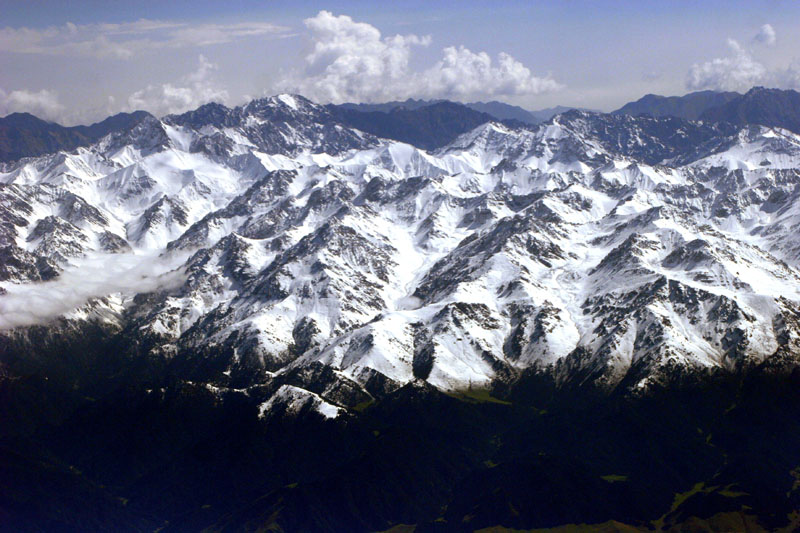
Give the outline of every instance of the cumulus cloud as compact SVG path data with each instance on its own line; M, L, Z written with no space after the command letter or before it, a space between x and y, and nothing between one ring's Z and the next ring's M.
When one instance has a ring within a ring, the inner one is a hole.
M230 96L226 90L217 86L214 81L212 75L217 66L209 61L205 56L199 54L197 70L183 77L177 86L171 83L156 85L150 85L131 94L127 100L126 110L130 111L143 109L160 116L166 114L183 112L212 101L226 102Z
M747 90L755 85L763 84L768 75L767 69L752 57L750 53L746 50L736 41L728 38L728 45L731 51L729 56L721 58L716 58L700 64L695 64L691 67L687 76L686 87L691 90L711 89L715 90L738 91Z
M57 94L51 91L43 89L37 92L26 90L17 90L7 93L0 88L0 116L4 116L10 113L17 112L27 112L47 120L56 120L60 118L65 108L59 101Z
M800 65L796 61L785 67L768 68L763 64L755 59L750 51L746 49L735 40L728 38L728 43L731 53L727 56L696 64L691 67L687 75L686 86L688 90L700 90L704 89L738 91L746 91L757 85L789 89L800 89ZM765 24L753 40L767 45L775 44L775 33L770 24Z
M443 52L443 59L419 76L423 95L429 97L467 98L540 94L558 89L562 86L549 77L536 77L528 68L508 54L501 52L494 63L486 52L475 53L464 47L446 47Z
M769 46L773 46L776 41L776 33L773 27L769 24L764 24L754 38L754 41Z
M265 22L255 22L220 24L195 24L141 19L137 21L115 24L106 23L79 25L69 22L63 25L44 28L0 28L0 52L64 56L88 56L102 58L129 59L139 52L157 49L212 45L233 42L252 37L279 36L287 34L288 28Z
M185 278L185 273L177 267L185 260L184 256L167 258L150 255L119 254L105 254L78 260L57 278L48 282L19 285L11 284L6 286L7 293L0 296L0 330L43 323L87 305L91 299L105 297L116 293L135 294L179 285Z
M430 46L430 36L402 35L383 37L378 29L367 23L357 22L347 15L336 16L325 10L304 21L310 33L311 51L306 55L304 67L291 73L277 88L301 93L315 100L338 103L349 101L369 102L411 97L483 98L487 97L536 94L561 88L551 77L537 77L528 68L508 54L500 53L494 61L486 52L473 52L464 47L448 47L443 50L443 57L430 68L415 72L410 69L409 64L413 48Z
M305 68L295 72L279 84L279 90L288 90L301 93L316 100L338 102L358 100L392 99L396 94L396 85L408 75L411 48L415 46L429 46L431 37L411 35L382 38L380 31L371 25L354 21L348 16L337 16L322 10L318 15L303 21L311 34L312 49L305 59Z

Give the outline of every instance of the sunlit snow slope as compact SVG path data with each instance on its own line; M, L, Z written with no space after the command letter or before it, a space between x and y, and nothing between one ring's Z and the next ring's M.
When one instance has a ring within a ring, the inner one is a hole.
M641 391L677 372L736 371L797 356L800 340L800 137L785 131L756 127L737 129L677 120L567 112L540 126L516 130L489 122L434 153L344 128L323 108L299 96L279 95L233 109L211 103L185 115L146 119L131 130L113 133L89 148L11 163L0 172L0 325L8 336L23 340L31 324L76 328L94 321L137 346L135 356L162 359L186 376L219 387L250 387L279 379L283 383L264 408L280 403L295 407L309 403L329 417L350 399L362 400L419 378L448 391L513 379L527 369L549 374L559 382L586 382Z

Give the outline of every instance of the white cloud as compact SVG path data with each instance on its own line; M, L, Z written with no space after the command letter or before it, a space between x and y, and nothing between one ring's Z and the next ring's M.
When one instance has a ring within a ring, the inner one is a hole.
M117 24L106 23L79 25L69 22L61 26L53 26L41 29L0 27L0 52L64 56L88 56L102 58L129 59L139 52L158 49L205 46L232 42L248 38L272 35L285 35L288 28L265 22L254 22L223 24L195 24L141 19L137 21Z
M776 42L776 33L773 27L769 24L764 24L754 38L754 41L769 46L773 46Z
M85 109L75 109L62 104L56 92L44 89L39 91L21 90L15 90L9 93L0 88L0 116L4 116L10 113L19 112L27 112L43 119L64 125L87 124L106 117L119 111L119 107L112 96L107 97L104 105L100 105Z
M755 85L763 84L768 76L767 69L753 58L736 40L728 39L728 45L731 50L731 55L721 58L716 58L701 64L694 64L688 72L686 85L689 90L698 90L707 89L733 91L745 91Z
M185 278L185 273L179 267L186 258L186 254L170 257L150 255L120 254L102 254L96 256L77 259L58 277L48 282L6 286L7 293L0 296L0 330L46 322L85 305L93 298L101 298L117 293L132 294L179 286Z
M149 85L145 88L137 91L130 95L127 101L126 111L130 111L144 109L158 116L166 114L183 112L212 101L225 102L229 99L228 92L214 84L211 74L218 67L209 61L201 54L198 58L198 66L197 70L183 77L178 86L168 83L160 85Z
M184 46L203 46L227 43L253 37L261 37L276 34L286 37L288 28L262 22L250 22L248 23L220 24L205 24L185 25L172 30L168 39L165 44L175 47Z
M413 47L430 46L430 36L404 35L382 37L380 31L370 24L355 21L347 15L336 16L325 10L304 21L310 32L312 50L305 58L305 67L292 72L277 88L301 93L313 99L326 102L362 101L367 102L412 97L443 97L464 99L533 94L559 89L561 86L549 77L536 77L528 68L508 54L500 53L495 61L485 52L475 53L464 47L448 47L443 50L443 58L430 68L416 72L410 71L409 64Z
M770 85L781 88L800 90L800 64L796 60L786 68L776 70L770 74Z
M412 35L382 38L378 29L368 24L356 22L347 16L337 16L322 10L318 15L303 21L311 32L312 50L305 58L306 64L304 69L295 72L280 84L279 89L299 92L315 100L339 102L351 100L373 100L390 99L395 96L398 82L408 75L408 65L412 46L428 46L431 38Z
M560 89L562 86L549 77L536 77L528 68L508 54L502 52L498 54L497 61L493 62L486 52L475 53L464 47L448 47L443 50L443 59L419 76L419 83L415 85L421 88L421 96L466 99L502 96L531 95Z
M728 45L732 53L726 57L718 58L699 64L693 65L687 74L686 85L687 89L692 90L712 89L713 90L746 91L755 86L765 86L786 89L800 89L800 64L796 61L785 67L768 68L757 60L753 58L752 54L733 39L728 39ZM774 41L774 31L771 32L772 38L761 41L757 35L756 40L765 44L769 44ZM764 28L772 26L765 25L760 33L770 34Z
M59 101L56 93L44 89L37 92L26 90L14 90L8 94L0 88L0 116L4 116L10 113L17 112L27 112L47 120L56 120L60 118L65 108Z

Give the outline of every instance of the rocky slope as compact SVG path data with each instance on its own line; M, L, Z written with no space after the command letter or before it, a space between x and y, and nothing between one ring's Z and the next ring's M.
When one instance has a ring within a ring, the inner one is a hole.
M347 126L385 138L397 140L427 150L435 150L451 142L458 136L469 131L482 124L496 120L492 114L474 109L462 104L446 101L439 101L422 106L409 108L401 106L385 110L378 109L372 110L366 106L352 107L329 105L328 108L341 123Z
M699 118L706 121L726 122L737 125L754 124L786 129L800 134L800 93L791 89L785 90L760 87L754 87L745 94L732 99L724 104L706 109Z
M94 146L6 165L1 175L3 325L12 352L36 349L33 324L45 324L53 333L99 321L130 358L166 365L183 377L219 387L251 387L268 384L276 391L269 404L309 402L332 414L418 379L449 391L513 381L531 369L562 383L592 383L603 388L642 391L680 375L738 372L764 364L793 365L797 355L800 286L797 196L800 138L784 130L750 126L741 129L663 118L619 116L570 111L538 127L519 130L488 122L433 153L343 127L327 109L298 96L281 95L232 109L213 103L183 115L145 119L134 128L109 134ZM326 388L319 390L317 369L329 369ZM35 312L25 308L24 300L35 297L39 303Z

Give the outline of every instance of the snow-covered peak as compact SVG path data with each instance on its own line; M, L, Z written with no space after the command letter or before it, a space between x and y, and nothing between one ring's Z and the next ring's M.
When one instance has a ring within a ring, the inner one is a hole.
M293 109L297 110L299 106L298 99L303 98L296 95L288 94L279 94L274 97L285 105Z
M265 409L309 410L336 417L348 404L344 398L364 399L418 379L449 390L513 379L525 370L545 373L561 383L588 379L609 387L646 388L669 372L731 371L766 361L800 336L783 326L800 303L800 243L795 230L800 222L800 138L785 131L758 127L740 129L676 120L569 111L533 128L513 128L490 121L432 153L342 126L327 109L297 95L282 94L233 108L211 103L184 114L144 120L89 147L20 162L0 172L0 288L0 310L11 309L31 285L77 275L81 260L115 254L124 258L163 256L169 284L142 296L128 283L115 288L115 272L92 286L109 287L104 301L93 292L70 316L75 328L99 316L115 324L120 343L130 342L213 385L273 386ZM21 317L7 326L25 326L33 320Z
M243 115L257 115L278 113L299 114L311 114L324 112L324 107L309 100L302 96L295 94L287 94L285 93L253 100L241 107Z

